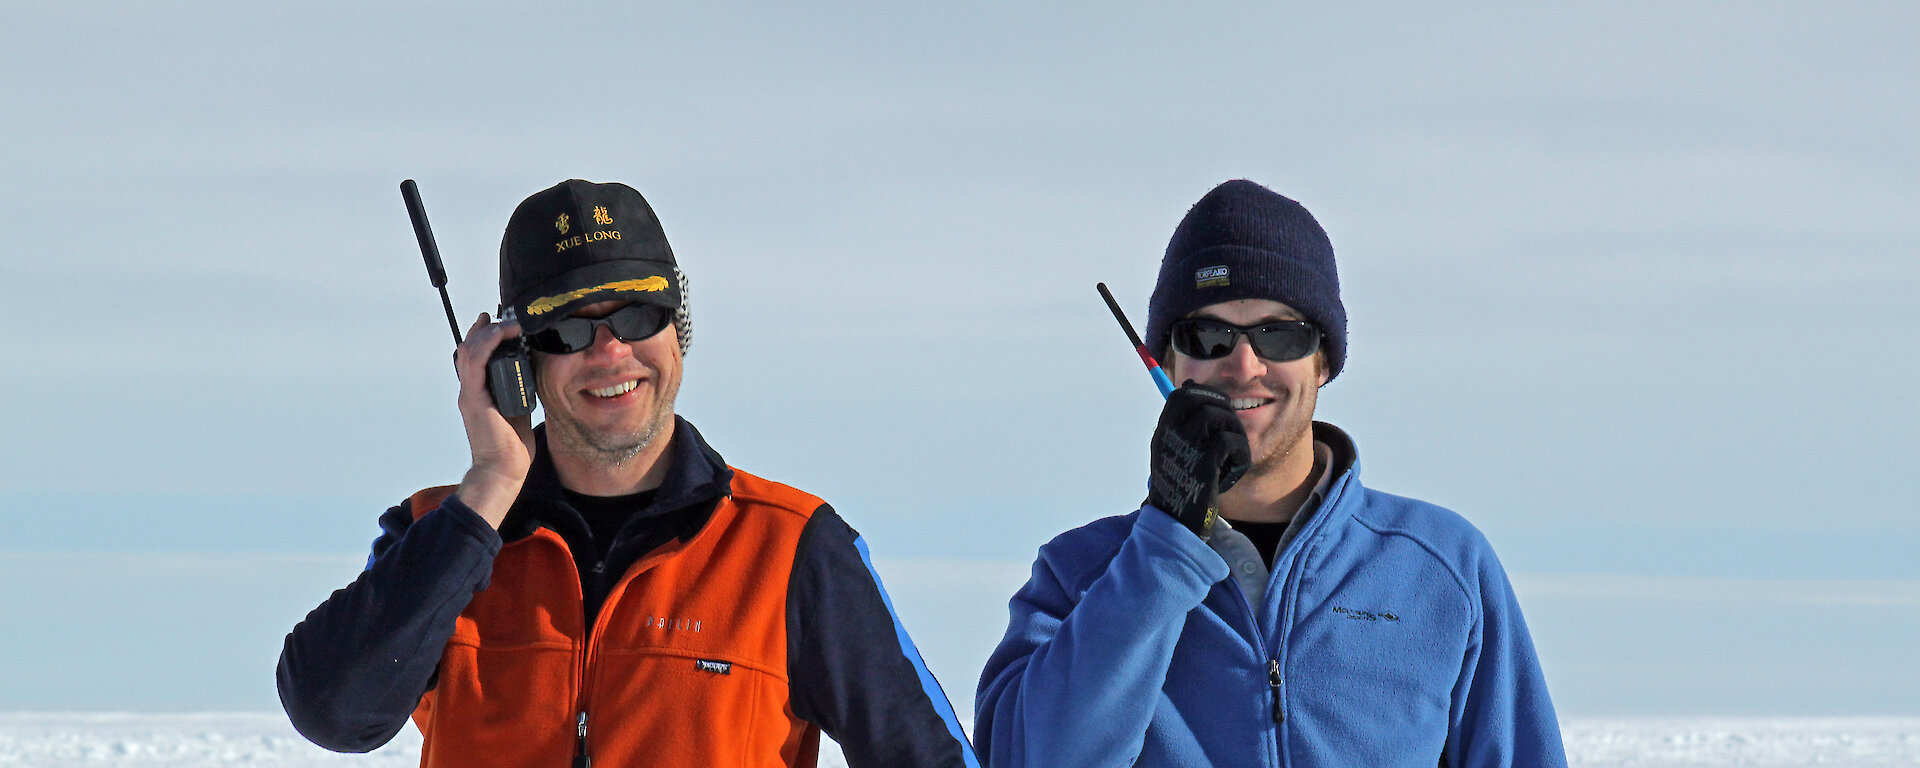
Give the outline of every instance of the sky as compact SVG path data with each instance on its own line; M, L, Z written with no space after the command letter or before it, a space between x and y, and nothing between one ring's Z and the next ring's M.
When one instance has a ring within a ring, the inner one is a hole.
M684 4L103 3L11 0L0 33L0 316L24 332L0 389L0 710L275 710L272 669L284 632L360 568L379 513L420 487L456 482L466 465L444 318L420 262L396 185L418 180L464 321L496 304L497 238L517 201L564 178L627 182L647 195L688 275L695 331L678 408L733 465L822 494L866 537L910 631L963 712L1037 547L1062 531L1137 506L1158 398L1092 286L1104 280L1140 323L1163 248L1185 209L1218 182L1249 177L1303 203L1332 236L1350 325L1349 360L1317 412L1355 437L1367 485L1457 509L1487 534L1513 577L1562 715L1920 715L1919 643L1920 335L1911 316L1920 292L1920 6L1909 3L1496 3L1444 10L1403 4Z

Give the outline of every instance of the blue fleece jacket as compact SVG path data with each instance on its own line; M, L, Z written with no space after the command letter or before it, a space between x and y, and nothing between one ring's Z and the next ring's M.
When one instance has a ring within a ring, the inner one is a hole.
M1219 554L1152 505L1067 532L1041 548L1030 579L1010 602L1010 628L984 669L976 701L975 747L991 768L1101 766L1396 766L1419 767L1566 766L1557 720L1521 612L1504 571L1481 533L1456 514L1430 504L1364 488L1350 439L1330 426L1316 423L1316 436L1344 458L1323 502L1277 555L1263 604L1251 605Z

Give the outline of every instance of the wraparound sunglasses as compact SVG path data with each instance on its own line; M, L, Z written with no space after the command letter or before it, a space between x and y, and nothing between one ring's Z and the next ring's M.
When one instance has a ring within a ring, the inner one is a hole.
M1171 346L1178 351L1195 360L1210 360L1222 358L1231 353L1239 336L1246 336L1256 356L1272 362L1285 362L1308 356L1320 348L1321 332L1313 323L1295 320L1277 321L1250 326L1239 326L1208 318L1184 318L1173 323L1170 328Z
M568 354L584 350L592 345L599 326L606 325L617 340L628 342L644 340L662 331L670 322L669 310L663 306L645 303L634 303L620 308L600 318L569 317L558 320L548 327L527 337L526 342L531 349L550 354Z

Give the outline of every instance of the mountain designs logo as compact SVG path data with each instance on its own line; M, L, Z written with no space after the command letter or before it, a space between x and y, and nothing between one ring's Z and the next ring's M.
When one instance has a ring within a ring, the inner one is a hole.
M733 664L729 662L717 660L696 659L696 668L701 671L721 675L730 675Z
M1352 609L1336 605L1331 609L1334 613L1343 615L1349 619L1354 620L1378 622L1378 621L1399 622L1401 618L1392 612L1384 611L1369 611Z
M1229 267L1225 265L1219 265L1198 269L1195 274L1196 288L1225 287L1229 286Z

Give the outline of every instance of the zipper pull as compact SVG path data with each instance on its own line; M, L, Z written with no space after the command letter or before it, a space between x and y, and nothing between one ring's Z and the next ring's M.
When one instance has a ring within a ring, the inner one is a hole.
M1280 688L1283 681L1280 666L1277 660L1270 659L1268 667L1270 688L1273 699L1273 719L1276 724L1284 723L1284 716L1280 696Z
M587 713L582 711L578 714L577 735L577 751L572 763L573 768L591 768L591 759L587 747Z

